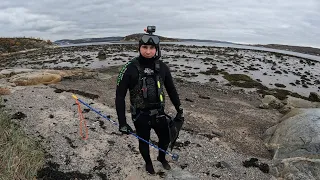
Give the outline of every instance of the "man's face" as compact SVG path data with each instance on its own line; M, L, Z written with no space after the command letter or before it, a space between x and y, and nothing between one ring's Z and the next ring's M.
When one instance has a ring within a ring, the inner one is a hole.
M154 57L156 53L156 49L155 46L151 45L143 45L140 47L140 51L141 55L145 57L146 58L150 58Z

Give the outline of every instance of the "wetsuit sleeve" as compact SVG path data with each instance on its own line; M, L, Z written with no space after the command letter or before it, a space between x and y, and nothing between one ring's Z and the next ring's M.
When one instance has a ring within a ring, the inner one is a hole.
M123 67L120 71L117 80L116 95L115 102L116 108L119 124L120 126L126 124L125 107L126 107L125 102L125 98L127 93L128 87L129 89L130 80L131 74L130 76L130 71L128 68L128 64L127 64L123 66Z
M175 86L173 82L173 79L170 70L168 66L164 64L165 75L165 79L164 84L167 92L172 103L177 111L179 110L179 106L181 105L180 99Z

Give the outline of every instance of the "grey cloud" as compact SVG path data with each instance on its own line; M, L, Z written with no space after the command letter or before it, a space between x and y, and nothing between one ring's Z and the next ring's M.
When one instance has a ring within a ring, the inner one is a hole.
M320 36L319 32L320 22L320 2L317 0L281 0L262 1L250 0L237 1L229 0L200 0L194 1L190 0L178 1L166 0L156 1L142 0L138 1L126 0L116 0L112 1L98 0L86 1L48 0L44 1L40 0L28 1L16 0L14 3L8 0L4 0L0 6L0 28L8 30L3 30L2 34L8 36L15 35L28 36L28 33L38 36L44 36L52 39L98 37L125 35L133 33L141 32L146 25L157 25L157 34L170 37L187 38L212 39L246 43L287 43L295 45L310 45L320 47Z

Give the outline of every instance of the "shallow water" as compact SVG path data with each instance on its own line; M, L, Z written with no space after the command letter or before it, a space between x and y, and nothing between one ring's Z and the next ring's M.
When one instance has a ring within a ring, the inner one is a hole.
M219 70L223 69L229 73L244 74L248 75L252 78L261 80L262 84L270 88L276 88L275 83L279 83L285 85L285 89L296 92L307 97L310 92L318 92L320 87L318 80L320 72L320 63L316 62L312 62L312 64L308 64L306 60L296 57L284 55L278 55L268 52L261 52L246 50L238 50L227 48L201 47L189 47L189 48L178 46L163 46L162 55L162 60L168 64L172 72L173 76L182 78L189 81L202 83L209 82L212 77L221 83L228 83L221 75L206 75L201 73L215 66ZM107 53L105 59L101 59L97 58L99 50L85 50L81 51L77 50L73 50L69 52L62 52L61 54L41 56L41 59L36 59L32 60L24 58L18 60L16 67L23 68L78 68L98 69L118 65L123 65L134 57L138 55L138 51L120 51L111 47L103 46ZM302 74L307 84L308 88L301 86ZM298 80L300 84L295 83Z
M222 47L227 47L240 49L257 50L269 52L274 52L286 54L296 56L310 59L320 61L320 56L311 55L295 52L283 50L274 49L261 47L250 46L225 43L220 43L202 42L180 42L174 43L176 42L171 43L170 42L161 44L170 44L189 45L203 46Z

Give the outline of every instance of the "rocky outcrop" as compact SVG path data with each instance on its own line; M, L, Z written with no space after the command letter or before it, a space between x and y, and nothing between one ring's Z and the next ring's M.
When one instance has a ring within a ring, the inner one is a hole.
M11 76L10 82L12 82L16 84L18 86L39 85L37 84L51 84L55 83L60 82L62 77L61 76L57 74L53 74L44 72L33 72L29 73L24 73L16 75L15 74L12 78Z
M320 103L318 102L314 102L299 98L298 98L291 96L287 96L287 98L283 100L280 100L272 95L265 95L260 105L259 104L259 108L264 109L275 109L279 110L280 113L285 114L289 112L291 110L295 108L316 108L320 107Z
M29 49L40 48L51 46L52 44L50 40L45 41L45 40L38 39L32 38L0 38L0 54L4 53L8 53L21 51Z
M43 69L39 70L33 69L5 69L0 72L0 77L3 78L8 78L8 81L16 86L26 86L33 85L46 84L44 85L52 84L60 82L63 78L70 79L77 79L82 78L80 79L90 78L95 76L98 75L98 72L94 72L83 70L57 70Z
M298 108L291 111L282 118L278 124L268 129L264 135L264 139L268 148L274 153L273 159L275 163L275 176L287 179L320 179L320 108L312 108L308 109L302 108Z

